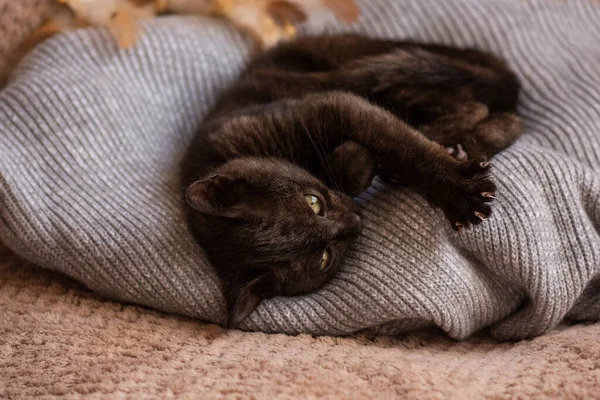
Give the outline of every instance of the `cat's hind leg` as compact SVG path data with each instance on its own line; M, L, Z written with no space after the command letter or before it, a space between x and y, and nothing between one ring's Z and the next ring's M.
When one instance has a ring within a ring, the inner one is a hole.
M460 125L467 127L467 123L450 119L446 125L442 120L426 127L420 127L421 131L432 140L444 146L450 154L459 160L482 158L489 159L515 142L522 133L522 126L520 118L514 113L493 113L475 125L466 129L454 129Z

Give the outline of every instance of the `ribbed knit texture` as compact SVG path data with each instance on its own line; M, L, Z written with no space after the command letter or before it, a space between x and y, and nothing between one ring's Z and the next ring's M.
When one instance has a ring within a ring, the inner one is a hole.
M346 27L328 21L330 31L354 30L375 36L413 39L486 49L504 56L517 71L524 85L519 107L526 126L524 136L512 147L494 158L494 175L499 187L493 218L469 232L453 233L439 211L433 209L416 193L376 183L358 200L363 209L365 229L336 277L321 291L304 297L271 299L263 302L244 324L243 329L293 333L344 334L367 328L388 334L434 325L460 339L489 324L498 339L516 339L541 334L566 318L597 319L600 312L600 4L585 0L362 0L362 18L356 26ZM45 267L64 272L106 296L216 322L225 321L225 308L218 281L185 227L177 165L207 111L220 93L237 76L248 56L250 43L228 26L207 18L166 17L147 23L142 41L131 51L118 51L109 34L101 30L86 30L56 37L43 44L26 59L0 96L0 237L17 253Z

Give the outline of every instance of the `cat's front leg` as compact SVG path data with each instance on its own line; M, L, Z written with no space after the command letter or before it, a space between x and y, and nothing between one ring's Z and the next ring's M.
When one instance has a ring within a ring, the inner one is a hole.
M307 167L316 176L324 178L331 165L325 159L324 154L332 154L334 166L347 166L343 172L347 187L342 189L349 195L355 195L358 189L366 189L374 173L382 169L423 195L444 211L454 229L459 230L472 224L478 224L492 213L488 203L494 199L496 187L489 177L489 163L484 159L460 161L449 155L442 145L435 143L391 113L361 97L345 92L329 92L322 94L306 96L298 100L287 100L271 104L267 112L242 115L229 121L221 127L222 133L213 136L224 143L212 143L230 152L252 156L264 156L266 152ZM360 169L352 171L359 164L369 167L363 175ZM335 154L340 149L349 153ZM358 159L361 154L365 156L363 162ZM348 146L349 141L360 146Z
M465 161L457 160L448 154L444 147L430 140L392 114L358 96L340 92L333 92L325 96L308 96L294 106L290 118L315 122L309 126L302 124L298 130L298 137L305 137L307 128L319 142L331 144L342 141L353 141L370 150L379 165L410 187L420 192L428 199L443 210L453 228L459 230L472 224L478 224L490 216L491 208L489 204L495 197L496 186L489 177L490 163L484 158Z
M447 171L441 171L442 177L436 178L437 182L431 185L424 185L419 189L417 183L413 182L412 186L420 191L434 204L443 209L453 228L459 230L467 227L471 224L478 224L488 217L491 212L490 206L486 204L494 200L496 187L488 178L490 165L483 157L478 160L462 163L460 168L454 167ZM341 189L351 196L356 196L367 189L373 177L377 174L386 181L394 182L396 177L401 183L404 179L393 172L396 168L390 165L386 166L379 166L369 150L355 142L349 141L335 149L331 157L331 161L334 177L333 186ZM456 175L448 171L456 170Z

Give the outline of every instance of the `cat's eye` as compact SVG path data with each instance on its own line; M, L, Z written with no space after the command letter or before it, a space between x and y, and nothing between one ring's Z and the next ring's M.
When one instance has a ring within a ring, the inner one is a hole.
M328 250L325 250L322 255L322 258L320 264L320 270L324 271L325 270L328 268L330 259L330 254Z
M322 209L322 207L321 200L317 197L313 195L305 195L305 199L308 204L316 215L321 215Z

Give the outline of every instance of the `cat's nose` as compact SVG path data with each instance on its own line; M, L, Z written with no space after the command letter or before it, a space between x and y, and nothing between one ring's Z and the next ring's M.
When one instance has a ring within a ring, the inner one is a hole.
M359 215L355 213L349 214L339 232L338 231L338 236L343 237L357 236L360 232L362 228L362 223L361 219Z
M352 213L351 218L351 225L356 228L359 232L362 227L362 221L360 217L357 213Z

